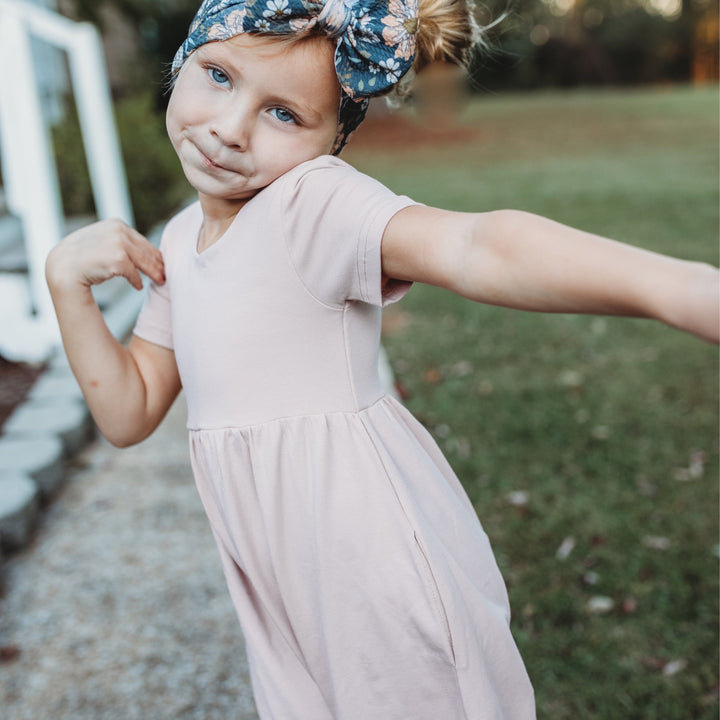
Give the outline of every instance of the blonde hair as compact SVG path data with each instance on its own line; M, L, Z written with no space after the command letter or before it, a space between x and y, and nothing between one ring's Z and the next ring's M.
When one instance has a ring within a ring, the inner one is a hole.
M414 72L419 72L426 66L436 62L442 62L465 66L473 49L482 43L480 30L475 20L473 3L468 0L418 0L418 25L416 39L416 55L413 67Z

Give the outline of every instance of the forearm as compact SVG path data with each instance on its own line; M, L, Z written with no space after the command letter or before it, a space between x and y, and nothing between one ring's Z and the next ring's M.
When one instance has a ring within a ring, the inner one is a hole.
M132 354L110 333L89 287L59 287L49 282L61 331L63 343L71 368L81 388L90 410L102 434L114 444L124 446L140 441L152 431L145 384Z
M136 290L142 290L141 270L159 284L165 282L162 254L141 235L120 221L104 221L86 227L65 238L49 255L46 264L46 276L55 307L67 356L93 415L102 433L116 445L128 445L142 440L157 426L179 391L180 384L173 352L139 340L132 340L128 349L115 339L109 330L91 292L91 286L118 276L125 277Z
M717 270L705 264L678 260L577 230L531 214L514 211L500 211L475 216L463 271L459 274L456 291L474 300L534 311L606 314L654 318L713 341L718 339L719 288Z

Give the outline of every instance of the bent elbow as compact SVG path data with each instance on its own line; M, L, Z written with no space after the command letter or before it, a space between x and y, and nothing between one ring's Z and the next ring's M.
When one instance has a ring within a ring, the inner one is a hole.
M113 446L120 449L126 449L143 441L151 434L151 430L147 431L143 429L135 427L121 428L105 428L100 424L98 424L99 431L104 438Z

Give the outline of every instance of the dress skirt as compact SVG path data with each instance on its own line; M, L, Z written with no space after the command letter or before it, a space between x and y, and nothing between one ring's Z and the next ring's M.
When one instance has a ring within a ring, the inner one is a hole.
M462 487L428 432L395 400L386 396L365 410L284 418L249 427L191 431L190 440L193 466L200 494L218 544L229 589L245 634L257 706L262 720L526 720L535 716L532 688L510 633L507 594L486 536Z

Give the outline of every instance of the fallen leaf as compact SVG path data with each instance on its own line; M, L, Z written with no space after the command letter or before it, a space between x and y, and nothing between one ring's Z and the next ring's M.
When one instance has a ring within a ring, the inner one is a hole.
M535 615L536 611L535 606L531 603L527 603L522 609L522 616L527 619L527 618L531 618Z
M586 605L587 611L593 614L606 614L612 611L615 606L615 602L612 598L605 596L594 596L589 599Z
M411 324L412 316L407 312L401 310L389 309L383 312L382 321L382 329L383 333L391 334L404 329Z
M424 374L424 378L426 382L433 384L439 383L442 378L439 368L433 367L425 370Z
M657 493L657 485L645 477L641 476L636 479L636 485L638 493L646 497L654 497Z
M675 659L666 663L662 669L662 673L663 677L669 677L674 675L684 670L687 666L687 660L680 658L679 659Z
M650 535L642 537L642 544L646 547L652 549L664 551L670 547L671 543L669 538L661 536L648 536Z
M401 382L396 380L394 384L395 390L397 394L401 400L406 401L409 399L411 394L409 390L406 385Z
M705 468L705 464L707 460L707 456L705 452L701 450L696 450L691 453L688 466L675 468L673 476L676 481L683 482L687 482L699 479L704 476Z
M477 388L478 392L481 396L487 396L492 395L494 391L494 387L492 383L486 380L484 380L479 383Z
M586 409L582 408L577 410L575 414L575 419L577 423L581 425L587 423L590 418L590 412Z
M464 377L471 374L473 371L473 366L471 362L467 361L459 361L452 366L451 370L451 374L456 377Z
M690 463L688 469L689 474L692 479L700 479L704 474L705 465L707 457L704 451L694 451L690 457Z
M623 600L621 607L622 607L622 611L626 614L631 614L636 612L638 605L637 600L633 597L628 597Z
M559 560L564 560L568 558L574 548L576 544L575 537L569 536L564 538L556 552L556 558Z
M506 495L506 500L512 505L516 507L526 507L529 500L529 496L527 492L523 491L512 491Z
M584 377L580 372L573 370L565 370L557 377L557 382L560 386L572 388L576 388L581 387L584 381Z
M594 428L591 432L592 439L606 441L610 436L611 432L609 427L604 425L599 425Z

